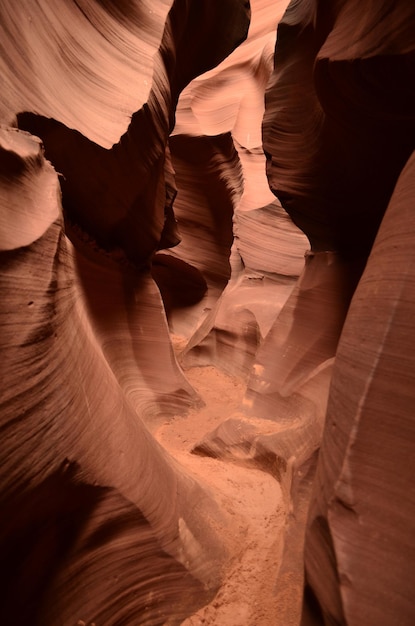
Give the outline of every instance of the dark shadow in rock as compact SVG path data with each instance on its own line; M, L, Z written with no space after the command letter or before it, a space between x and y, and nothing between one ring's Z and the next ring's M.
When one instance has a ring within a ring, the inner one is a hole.
M203 297L207 290L207 284L201 272L190 264L178 258L171 255L158 253L154 256L151 270L152 276L160 290L167 316L174 309L190 306L200 301Z
M201 584L188 573L184 567L161 549L147 521L140 510L114 489L85 483L78 464L65 460L59 469L34 489L28 484L11 500L1 503L9 511L0 528L1 562L0 617L4 626L54 626L59 623L74 624L81 620L108 626L115 623L131 624L146 623L154 625L178 624L209 599Z

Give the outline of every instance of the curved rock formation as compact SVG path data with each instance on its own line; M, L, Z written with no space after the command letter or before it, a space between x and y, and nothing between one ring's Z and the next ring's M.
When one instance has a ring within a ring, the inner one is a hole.
M61 11L44 3L2 7L2 67L6 81L1 122L14 123L42 139L46 155L60 175L64 223L57 175L45 157L39 139L7 125L1 129L1 273L2 305L1 488L2 510L7 518L1 529L2 579L1 621L5 624L179 623L196 607L205 603L220 584L220 572L228 551L223 528L227 521L209 491L188 475L157 443L149 431L167 414L195 404L198 398L178 367L170 342L161 298L149 270L155 249L178 243L172 207L175 189L167 144L179 92L195 76L217 64L245 38L249 22L249 3L240 1L199 3L180 1L149 6L145 3L64 3ZM111 149L106 145L125 121L126 110L120 110L117 79L129 95L128 118L134 90L134 114L127 131ZM107 81L109 53L123 70L110 87ZM213 31L217 40L214 48L206 45ZM106 128L107 115L114 116L114 124ZM101 84L94 94L93 79ZM152 64L147 61L160 46ZM143 87L151 76L151 90ZM49 81L43 73L50 66ZM131 81L139 87L130 91Z
M413 471L410 450L414 444L411 421L413 362L413 330L408 322L413 304L412 252L413 220L408 211L414 199L413 151L415 147L415 93L411 84L415 59L415 9L410 3L385 1L377 4L337 3L330 16L321 11L319 2L306 27L303 14L300 31L310 33L310 39L319 44L314 70L314 83L322 114L315 164L307 170L321 191L300 202L291 192L287 207L296 221L310 220L310 240L318 246L324 233L326 245L332 241L345 257L363 254L368 261L350 305L336 355L324 434L306 540L306 598L303 623L388 624L396 622L410 625L415 617L409 582L415 560L412 548L413 522L412 500L405 495L413 491ZM301 17L292 8L291 24ZM319 207L306 204L318 199Z
M307 593L303 623L393 623L394 618L410 624L414 618L406 582L413 563L407 531L403 532L402 543L391 541L383 556L382 540L387 542L386 522L375 522L375 511L392 520L389 506L382 503L381 486L372 494L378 464L382 465L386 434L376 434L375 399L360 404L352 353L365 348L364 334L371 335L371 327L355 307L363 307L366 276L380 275L376 290L385 290L377 246L371 249L381 224L380 236L387 238L389 220L383 216L403 192L407 204L411 199L410 169L400 176L414 148L414 92L411 79L414 61L414 11L410 3L384 2L380 4L352 2L291 2L278 28L275 68L267 89L263 134L269 185L296 224L307 234L311 247L301 277L264 337L258 340L254 317L244 316L246 342L233 330L227 306L221 322L221 304L212 316L207 335L198 335L188 363L214 361L245 375L251 366L246 397L239 413L204 438L194 451L240 463L257 464L274 474L288 488L300 526L310 487L308 468L319 445L324 424L333 362L336 370L328 418L332 415L333 431L325 436L306 546ZM397 403L390 384L384 390L384 423L396 416L404 422L411 403L411 351L405 350L405 373L394 375L395 365L391 353L384 354L384 373L389 370L398 389L406 379L409 388ZM405 306L398 296L403 279L408 290L411 277L402 264L390 278L393 306L409 312L411 298L407 294ZM387 350L391 324L386 306L384 320L368 354L359 361ZM285 563L302 557L289 542L302 542L295 519L287 536ZM393 435L392 458L409 455L405 435ZM228 347L219 351L209 330L222 324L229 336L220 342ZM389 485L396 499L402 490L383 471L379 473L379 484ZM361 419L380 446L371 451L369 435L357 435ZM413 487L410 462L405 463L404 479L408 493ZM391 572L376 580L377 562L385 569L390 558ZM360 386L373 385L368 361ZM403 515L409 528L412 515L410 502ZM404 243L396 237L394 245L405 258ZM359 478L359 471L371 473L372 483ZM339 425L344 434L341 443L334 437ZM390 209L402 226L407 218ZM366 555L365 566L360 566L359 547ZM344 341L336 352L345 319ZM259 417L277 423L267 428ZM382 599L374 603L377 589L382 591ZM348 367L340 365L344 349ZM238 209L235 216L235 232L238 236ZM382 318L371 308L373 319ZM405 424L402 430L412 438ZM248 355L245 363L239 354Z
M29 243L25 232L1 252L2 452L1 490L2 510L8 514L1 527L2 563L2 621L6 624L77 622L114 623L114 619L163 623L167 618L179 621L191 607L206 598L202 585L186 572L185 565L211 589L225 548L210 525L225 523L212 498L172 462L147 431L139 416L145 416L145 390L140 388L140 369L151 368L139 331L139 320L150 307L156 334L162 329L160 300L156 307L150 279L102 258L87 262L76 254L62 230L57 177L49 163L44 160L39 140L12 128L1 131L2 207L7 205L11 186L16 203L26 213L36 214L41 193L43 202L44 231ZM22 216L14 211L2 225L3 234L20 230ZM84 291L86 269L93 277L87 297ZM158 578L160 598L151 601L156 588L149 581ZM128 301L134 297L144 299L138 311ZM195 501L207 509L195 514ZM154 381L145 380L154 394ZM105 293L100 285L105 278Z
M412 588L414 558L414 503L412 498L415 468L413 458L414 425L413 420L414 392L413 377L415 369L413 346L415 341L413 324L415 268L413 256L414 225L413 206L415 195L415 153L413 153L399 178L362 277L351 303L336 356L325 427L308 526L305 556L307 583L303 624L338 623L351 625L370 624L412 623L415 615Z
M169 161L166 151L168 137L173 128L175 108L179 94L192 78L214 66L233 50L245 37L247 32L249 3L229 0L226 4L209 5L175 2L168 15L159 50L155 57L153 83L146 103L134 113L127 131L110 149L106 149L65 126L59 121L28 113L18 114L18 126L41 137L45 147L46 155L62 175L63 206L69 219L77 224L106 249L121 248L129 260L139 267L147 263L161 243L165 248L178 242L172 223L171 201L174 194L168 176ZM203 38L193 33L217 30L217 44L213 49L206 46ZM215 20L219 16L219 27L214 29Z
M213 146L227 133L237 152L239 163L230 161L227 176L220 172L218 182L223 186L233 184L229 191L233 206L233 243L230 258L230 279L218 302L214 299L205 301L205 314L201 316L181 362L186 366L216 364L230 374L247 377L252 367L255 355L289 295L302 268L308 240L294 226L270 191L265 175L265 160L262 148L261 125L264 109L264 91L272 69L275 27L287 3L256 0L252 5L252 20L248 39L218 67L193 81L183 93L178 103L177 122L171 142L175 165L175 144L186 142L190 154L197 153L200 135L207 135ZM176 204L177 210L187 215L191 203L183 196L180 183ZM194 162L193 187L197 185L203 189L205 169ZM189 253L180 244L170 253L186 259ZM181 330L184 326L173 318L173 328ZM239 168L243 177L243 190L238 180ZM213 219L206 216L212 203L210 199L204 220ZM202 221L201 216L197 222L200 230ZM220 106L213 107L213 102L219 102Z

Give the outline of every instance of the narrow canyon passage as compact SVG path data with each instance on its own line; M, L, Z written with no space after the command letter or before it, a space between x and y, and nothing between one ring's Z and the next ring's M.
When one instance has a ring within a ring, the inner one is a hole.
M183 626L209 625L214 626L246 626L251 623L266 626L275 626L281 600L276 593L277 579L281 563L286 518L288 513L278 481L268 473L254 467L245 467L218 459L196 455L192 450L206 432L214 430L222 421L236 413L243 397L246 385L242 379L229 376L212 366L190 368L185 373L190 382L203 399L204 406L183 416L177 415L159 427L155 434L157 440L204 486L214 494L217 502L229 520L226 537L222 537L224 544L229 546L231 558L225 569L224 581L213 601L183 622ZM285 625L298 623L302 588L301 574L297 580L291 580L289 598L284 598L290 605L290 619ZM179 359L182 341L173 335L173 341Z
M0 5L0 493L0 626L413 626L415 622L414 581L415 563L415 98L415 2L404 0L187 0L1 0Z

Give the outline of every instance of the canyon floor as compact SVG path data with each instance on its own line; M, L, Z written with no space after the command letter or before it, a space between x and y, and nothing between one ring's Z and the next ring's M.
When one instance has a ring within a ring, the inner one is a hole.
M181 626L274 626L281 621L276 617L281 611L281 601L291 606L283 608L285 626L297 625L299 618L298 613L299 599L300 586L298 579L284 594L287 598L277 598L276 587L283 549L283 533L286 517L286 513L279 484L271 475L257 469L247 468L212 458L198 456L191 453L192 447L206 434L237 410L243 396L245 386L244 381L233 378L213 367L193 367L186 371L186 376L203 399L205 406L184 416L177 416L159 428L156 436L160 443L184 466L213 492L217 501L230 518L229 535L238 539L226 571L224 582L212 602L184 621Z

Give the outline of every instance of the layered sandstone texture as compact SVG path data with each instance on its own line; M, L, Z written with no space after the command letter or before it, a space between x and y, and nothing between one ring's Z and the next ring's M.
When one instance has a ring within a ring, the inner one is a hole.
M0 474L1 624L21 626L210 625L225 626L412 625L415 621L412 593L415 567L414 527L415 229L413 210L415 202L415 7L409 0L294 0L237 0L3 1L0 8L0 329ZM202 405L196 382L202 377L211 384L204 397L214 396L215 418ZM238 490L224 494L224 482L238 483Z
M172 205L176 190L168 143L180 91L196 76L214 67L247 37L250 4L243 2L179 2L2 3L1 10L1 72L2 76L1 131L1 416L2 580L1 621L5 624L177 624L212 597L220 582L221 569L227 557L226 518L211 493L173 459L151 434L159 420L195 405L199 399L175 359L160 293L150 273L155 250L178 243Z
M295 223L308 235L314 260L322 264L318 277L328 276L302 326L310 330L302 345L313 336L320 355L336 349L322 445L314 483L305 544L305 597L302 624L413 624L415 609L412 595L414 564L413 456L414 434L414 267L412 259L414 189L415 91L412 80L415 68L415 6L407 2L349 2L291 2L278 28L275 70L267 88L264 138L269 184ZM315 283L308 282L310 289L300 295L304 302L311 299ZM312 275L307 263L298 287ZM307 313L301 300L297 318ZM287 373L285 363L280 370L283 381ZM307 364L302 354L302 372ZM290 353L283 355L290 363Z

